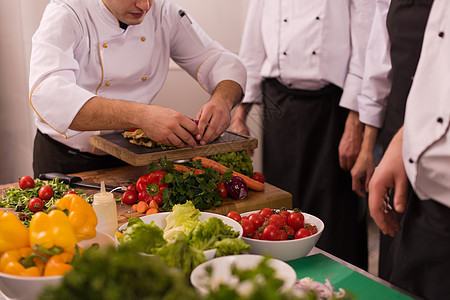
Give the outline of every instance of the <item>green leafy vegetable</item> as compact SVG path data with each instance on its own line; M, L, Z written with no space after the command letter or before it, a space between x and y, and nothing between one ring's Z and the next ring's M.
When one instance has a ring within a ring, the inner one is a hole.
M233 238L238 236L240 234L238 232L234 231L232 227L226 224L220 219L212 217L200 221L190 232L188 236L188 243L192 246L197 248L201 250L205 250L212 249L215 242L221 240L225 238Z
M217 253L216 251L215 257L219 257L229 255L235 255L245 253L249 251L251 247L249 244L245 243L245 241L239 238L226 238L215 242L212 248L217 248Z
M70 300L84 299L89 300L105 299L112 300L135 299L161 299L166 300L183 299L190 300L199 299L198 294L179 270L169 268L156 257L143 256L132 250L125 248L117 249L109 248L105 250L93 251L87 251L81 256L81 260L74 265L74 270L65 275L61 284L47 287L40 296L39 300L57 300L61 299Z
M171 241L176 237L178 233L182 232L186 234L194 228L199 221L200 210L197 209L191 201L186 201L186 204L178 204L174 206L172 211L166 218L166 227L164 230L164 237L167 241Z
M186 234L180 232L173 241L166 244L155 252L167 266L174 268L176 267L182 269L184 274L188 276L196 266L206 261L203 251L188 244L188 239Z
M166 244L167 242L163 237L163 230L157 226L152 221L149 225L142 222L137 222L132 225L127 227L123 234L123 238L120 245L122 247L127 247L133 249L134 251L152 254L154 253L155 249L160 247Z
M251 177L254 173L252 160L247 151L236 151L232 152L213 155L210 158L232 169L237 172Z
M173 206L177 204L183 204L187 201L192 201L196 208L200 210L214 209L222 203L222 198L217 190L216 190L218 182L222 181L222 175L217 171L210 168L201 168L198 163L193 163L193 167L205 170L203 174L194 175L194 172L189 172L181 173L173 168L173 162L167 161L166 158L161 158L159 164L151 163L149 171L151 172L157 169L163 169L169 172L165 176L162 182L169 184L169 187L163 190L163 204L162 209L165 211L171 211Z

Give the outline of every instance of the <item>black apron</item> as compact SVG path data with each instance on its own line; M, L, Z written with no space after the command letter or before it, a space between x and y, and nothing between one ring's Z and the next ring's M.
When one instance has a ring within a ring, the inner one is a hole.
M379 142L383 152L385 151L392 138L399 129L403 126L406 103L420 55L425 28L433 0L392 0L387 17L387 27L391 44L392 80L392 87L388 98L385 118L383 126L380 133ZM379 276L384 279L388 279L387 268L390 262L386 260L389 248L392 241L392 237L382 235L380 241Z
M338 105L343 90L334 85L329 85L322 89L317 91L296 90L287 88L274 79L266 79L263 83L264 115L263 120L263 171L267 181L272 184L291 193L293 198L293 206L318 217L325 223L325 229L318 243L317 247L359 267L367 270L367 245L366 202L358 197L352 190L351 174L343 170L339 167L338 147L343 132L348 111Z
M54 140L47 135L43 134L38 129L34 140L33 159L33 165L34 177L37 178L39 174L51 172L56 172L66 174L74 173L92 170L102 169L127 165L126 163L110 155L95 155L78 151Z

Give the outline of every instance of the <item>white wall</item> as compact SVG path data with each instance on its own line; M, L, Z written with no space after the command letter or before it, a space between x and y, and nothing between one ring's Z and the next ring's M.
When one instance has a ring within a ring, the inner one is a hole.
M29 61L31 49L31 38L38 25L45 6L50 0L0 0L0 148L0 184L16 181L19 177L27 174L32 176L32 152L35 129L28 100L28 83ZM171 0L181 6L198 21L209 35L234 53L238 52L248 4L249 0ZM175 65L172 65L165 85L155 100L155 103L174 108L190 116L194 116L204 102L209 99L209 95L203 91L193 79ZM260 136L259 112L256 108L249 116L251 135L256 137ZM257 150L253 159L256 170L261 170L260 151Z

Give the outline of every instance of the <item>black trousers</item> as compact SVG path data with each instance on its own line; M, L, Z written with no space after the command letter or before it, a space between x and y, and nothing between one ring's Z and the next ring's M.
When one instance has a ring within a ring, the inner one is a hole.
M386 259L389 262L387 272L388 280L394 284L414 294L427 299L449 299L450 295L450 278L449 274L450 266L450 208L432 200L421 201L414 192L411 192L408 201L407 207L401 221L401 229L393 240Z
M56 172L66 174L81 172L86 171L127 165L126 163L110 155L95 155L78 151L54 140L47 135L43 134L38 130L37 131L34 142L33 161L33 169L35 178L39 176L39 174L51 172Z
M338 257L363 269L367 269L368 260L366 215L367 209L366 201L358 197L352 190L351 174L339 167L338 147L343 132L348 110L338 107L342 91L338 86L330 85L318 91L308 91L288 89L272 78L263 82L264 111L263 124L263 172L268 182L291 193L293 197L293 206L318 217L325 223L325 230L316 246Z

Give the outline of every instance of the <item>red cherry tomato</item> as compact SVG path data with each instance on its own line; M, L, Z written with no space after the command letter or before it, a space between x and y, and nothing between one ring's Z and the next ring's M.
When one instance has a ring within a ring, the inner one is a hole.
M42 211L44 207L44 203L43 203L42 199L36 197L31 199L30 200L28 204L28 209L29 207L30 211L35 212Z
M24 176L19 179L19 185L20 189L24 190L25 189L30 188L34 188L35 184L34 179L29 176Z
M277 214L274 214L269 217L269 224L273 223L275 224L273 225L278 224L278 228L280 228L286 225L287 225L287 223L281 215Z
M295 239L299 239L304 238L310 236L311 236L311 232L305 228L301 228L298 230L297 231L295 235Z
M234 211L230 211L226 216L238 222L240 222L242 218L241 219L241 215L238 212Z
M273 240L278 240L280 236L279 231L279 230L276 226L272 225L267 225L263 230L260 237L262 241L263 240L270 240L275 241Z
M225 185L223 181L219 182L218 181L217 188L215 190L219 192L222 198L226 198L228 194L228 192L225 187Z
M43 200L48 200L52 198L53 194L53 188L47 185L45 185L40 188L38 193L40 198Z
M136 190L136 184L132 184L128 185L126 189L129 190Z
M273 210L269 208L262 208L264 209L260 210L259 214L263 216L264 218L268 218L269 217L273 214L274 214Z
M73 194L77 195L77 193L76 192L72 190L69 190L65 192L64 197L66 195Z
M259 229L257 229L251 234L250 238L255 239L260 239L260 234Z
M131 189L129 189L124 192L122 196L122 203L126 204L127 205L131 205L135 204L138 200L138 195L136 191Z
M288 233L287 235L286 231L282 230L279 230L279 240L288 240Z
M245 218L241 219L241 225L243 229L243 235L244 237L248 237L250 235L255 231L255 227L253 223L247 219L243 219Z
M304 227L304 217L302 213L300 212L291 212L288 218L288 225L292 226L295 230L299 230L299 229Z
M249 220L255 225L255 228L259 228L260 227L264 224L265 220L263 216L257 213L253 213L249 216Z
M259 172L254 172L253 176L251 178L262 183L266 182L265 181L265 178L263 174Z
M287 217L285 218L289 217L290 213L289 211L283 210L284 211L280 211L280 215Z
M311 233L312 236L314 234L317 233L317 228L313 225L309 223L305 223L305 229L309 230Z
M284 228L284 232L285 230L288 235L289 240L290 239L294 239L296 231L295 230L292 226L286 225Z

